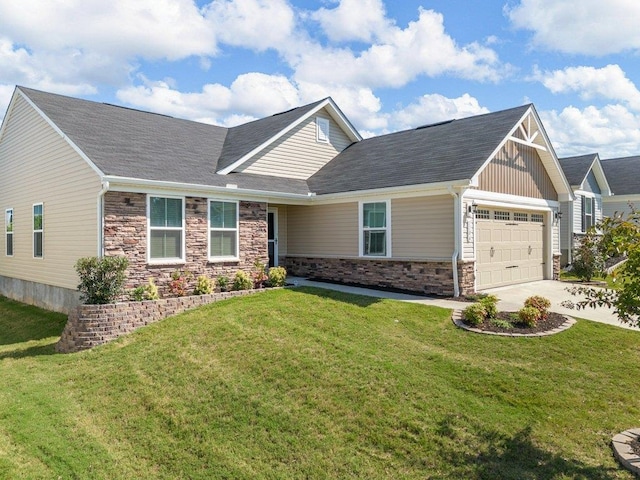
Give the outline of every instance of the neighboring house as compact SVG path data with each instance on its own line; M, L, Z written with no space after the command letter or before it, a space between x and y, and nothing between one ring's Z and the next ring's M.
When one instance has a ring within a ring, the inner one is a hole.
M17 87L0 130L0 205L5 211L5 234L0 240L0 294L59 310L68 310L77 302L75 260L90 255L126 255L129 260L129 289L146 282L152 276L165 292L171 273L180 268L209 276L232 275L239 269L251 271L256 261L285 266L290 274L351 283L396 288L430 294L457 295L502 285L556 277L559 270L560 249L557 213L561 201L571 201L572 192L533 105L427 126L364 140L330 98L236 127L225 128Z
M561 262L562 267L572 263L574 251L579 245L582 238L589 228L602 219L603 213L603 200L612 194L608 181L597 153L559 159L560 164L573 191L575 197L573 201L562 202L560 208L561 216L560 225L561 239L560 243L562 255Z
M602 159L602 166L615 196L604 199L604 204L603 208L605 216L612 217L616 212L623 213L628 213L631 211L630 206L630 202L636 209L640 208L640 156L631 156L629 157L606 159Z

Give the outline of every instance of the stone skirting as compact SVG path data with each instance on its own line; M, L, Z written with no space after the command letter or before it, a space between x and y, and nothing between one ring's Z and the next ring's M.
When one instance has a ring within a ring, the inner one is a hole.
M297 257L286 257L285 266L289 275L332 281L348 284L352 284L402 290L431 295L454 296L452 263L448 261L404 261L396 260L325 258ZM461 294L467 294L472 293L474 286L474 262L458 263L458 278Z
M558 254L554 254L553 257L553 270L552 275L553 275L552 279L555 280L560 280L561 262L562 255Z
M169 298L151 301L131 302L102 305L80 305L70 312L66 325L60 339L56 345L56 351L62 353L71 353L92 348L99 345L112 341L139 328L196 307L233 297L267 291L262 289L215 293L206 295Z

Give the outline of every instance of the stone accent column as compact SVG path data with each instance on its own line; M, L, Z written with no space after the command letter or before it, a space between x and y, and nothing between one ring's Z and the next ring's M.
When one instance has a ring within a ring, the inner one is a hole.
M560 279L560 275L561 267L560 268L561 260L561 255L559 254L554 254L553 257L553 280L558 280Z

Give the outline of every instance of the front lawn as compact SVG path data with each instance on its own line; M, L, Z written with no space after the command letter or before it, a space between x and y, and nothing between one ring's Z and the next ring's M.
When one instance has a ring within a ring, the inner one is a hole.
M449 310L309 288L279 290L221 302L164 320L106 346L74 355L58 355L52 350L66 318L0 298L0 478L23 479L228 478L315 478L588 479L633 478L613 460L609 439L615 434L640 424L637 380L640 376L640 333L582 320L562 334L540 338L504 338L469 333L453 326Z

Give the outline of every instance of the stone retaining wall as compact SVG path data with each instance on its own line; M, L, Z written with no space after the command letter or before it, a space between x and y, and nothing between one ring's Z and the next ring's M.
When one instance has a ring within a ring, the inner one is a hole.
M453 280L453 270L451 261L412 261L330 258L287 257L285 261L286 270L289 275L332 281L349 284L372 286L410 291L430 295L454 296ZM473 293L474 285L474 262L465 263L461 262L458 265L458 276L461 295Z
M131 302L102 305L81 305L72 310L60 339L56 345L56 351L62 353L70 353L88 349L114 340L121 336L132 332L139 328L196 307L233 297L267 291L262 289L215 293L206 295L169 298L151 301Z

